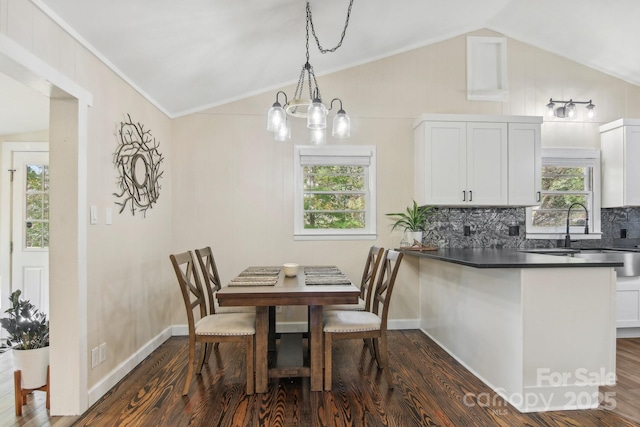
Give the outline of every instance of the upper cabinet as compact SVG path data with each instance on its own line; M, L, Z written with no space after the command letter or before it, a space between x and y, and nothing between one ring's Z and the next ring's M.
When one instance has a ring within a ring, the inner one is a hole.
M640 161L640 119L622 119L600 126L601 142L602 196L602 208L629 206L640 206L640 169L638 165Z
M414 199L421 205L458 206L530 206L539 204L541 183L540 140L542 117L457 115L424 115L417 119L414 130L414 156L415 166Z

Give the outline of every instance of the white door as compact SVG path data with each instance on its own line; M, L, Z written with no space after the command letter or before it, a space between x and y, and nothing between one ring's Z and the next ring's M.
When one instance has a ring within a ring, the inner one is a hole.
M48 315L49 299L49 182L49 152L17 152L13 152L12 218L12 231L11 276L12 292L18 289L22 289L22 297L29 300L41 311Z

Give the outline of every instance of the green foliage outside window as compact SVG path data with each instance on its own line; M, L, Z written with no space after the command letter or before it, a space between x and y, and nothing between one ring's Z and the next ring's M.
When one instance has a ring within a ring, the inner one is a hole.
M364 166L321 166L316 165L303 167L304 229L365 229L366 200L365 171Z
M574 203L581 203L589 208L589 200L591 192L590 183L590 168L580 167L543 166L542 171L542 199L540 207L533 208L533 225L543 227L563 227L566 223L568 208ZM584 225L585 214L582 209L576 209L571 211L570 225Z
M49 169L47 165L26 165L26 170L25 219L26 223L25 234L26 248L45 248L49 247Z

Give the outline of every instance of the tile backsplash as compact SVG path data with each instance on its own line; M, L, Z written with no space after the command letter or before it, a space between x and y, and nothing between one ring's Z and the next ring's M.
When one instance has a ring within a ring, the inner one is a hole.
M528 248L561 246L563 241L550 240L526 239L526 208L439 208L427 221L424 241L442 248ZM640 244L640 207L601 209L602 239L582 240L574 243L572 247L634 247ZM468 233L464 233L467 225Z

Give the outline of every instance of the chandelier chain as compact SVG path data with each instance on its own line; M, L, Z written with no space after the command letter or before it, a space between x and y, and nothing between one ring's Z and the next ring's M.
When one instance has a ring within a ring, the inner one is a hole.
M335 52L342 45L346 32L348 26L352 8L353 2L355 0L350 0L343 30L342 29L341 37L337 45L330 49L326 49L321 46L318 36L316 34L313 23L311 9L309 1L307 1L307 47L307 62L309 59L308 49L309 33L309 24L311 27L312 33L315 39L317 45L320 52L324 54L330 52Z

